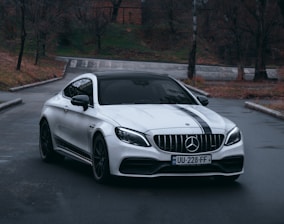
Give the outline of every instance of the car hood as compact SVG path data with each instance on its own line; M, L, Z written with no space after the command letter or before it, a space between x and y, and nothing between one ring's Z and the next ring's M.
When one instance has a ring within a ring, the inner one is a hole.
M101 112L115 123L115 125L135 130L146 133L147 131L160 130L167 130L166 133L170 130L179 130L183 133L184 129L190 130L194 130L195 133L224 133L235 126L232 122L213 111L201 105L112 105L110 106L103 106Z

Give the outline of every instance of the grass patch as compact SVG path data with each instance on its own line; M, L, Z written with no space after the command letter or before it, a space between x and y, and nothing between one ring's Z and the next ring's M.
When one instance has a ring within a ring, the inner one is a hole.
M152 51L146 47L141 41L139 34L140 27L133 25L128 25L110 24L107 28L101 39L101 44L102 48L100 52L98 52L95 36L90 36L87 31L81 30L77 31L71 35L60 44L57 49L57 54L66 56L70 56L74 55L79 56L100 56L98 57L110 56L117 57L112 53L115 51L124 51L128 50L135 51L145 52Z
M73 56L103 58L110 59L148 61L171 62L186 63L188 55L188 47L186 47L182 44L177 44L180 46L167 46L166 50L154 50L144 41L141 26L133 25L109 24L101 40L101 45L102 49L98 52L95 38L82 31L78 31L69 36L70 39L64 41L57 47L57 55L68 56Z

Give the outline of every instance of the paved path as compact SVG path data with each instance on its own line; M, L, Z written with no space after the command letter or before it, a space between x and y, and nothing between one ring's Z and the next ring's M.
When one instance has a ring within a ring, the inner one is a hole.
M92 72L96 71L115 70L127 70L144 71L148 71L160 73L166 73L171 75L176 78L181 79L187 79L187 64L169 63L148 62L134 61L110 60L87 58L58 57L59 60L63 60L68 62L68 69L89 71ZM206 80L223 80L221 81L235 80L237 76L237 68L235 67L211 66L205 65L196 65L196 75L202 77ZM254 76L254 68L245 68L245 80L252 80ZM273 79L277 78L277 73L276 69L267 69L268 76Z
M246 150L245 172L236 183L230 185L218 184L206 179L192 178L180 178L134 179L126 178L116 179L111 185L100 185L94 181L91 167L68 159L59 164L46 164L40 161L38 146L39 127L38 123L43 102L56 93L70 80L79 74L69 73L62 80L52 83L27 89L13 93L15 97L21 97L24 103L20 106L0 112L0 204L0 224L28 224L32 223L49 224L107 223L142 224L155 224L159 223L168 224L176 223L181 224L198 224L202 223L219 224L245 224L249 223L264 224L283 224L284 216L284 180L283 175L284 165L283 161L284 155L284 123L274 118L243 107L244 100L219 99L211 98L208 107L236 122L244 134Z
M88 72L111 70L123 70L148 71L160 73L166 73L171 75L176 78L181 79L185 79L187 76L187 64L167 63L147 62L129 61L113 60L109 60L86 58L58 57L59 61L60 60L66 61L68 64L65 72L69 73L78 74ZM233 67L211 66L201 65L197 65L197 75L202 77L207 80L223 80L223 81L236 79L237 73L237 68ZM14 105L23 103L25 101L21 99L21 94L19 93L4 92L0 91L0 111ZM253 109L258 110L276 117L283 119L284 115L277 111L270 110L266 108L263 108L249 102L246 102L245 106ZM246 76L244 77L248 80L253 79L254 69L246 68L245 70ZM277 74L276 69L267 69L268 74L270 78L277 78ZM192 87L192 90L204 95L208 95L208 94ZM22 89L23 87L17 87L12 89L15 91ZM45 84L47 82L33 84L30 86L35 86L39 84ZM46 82L57 81L55 80L49 80ZM28 85L23 88L29 87Z

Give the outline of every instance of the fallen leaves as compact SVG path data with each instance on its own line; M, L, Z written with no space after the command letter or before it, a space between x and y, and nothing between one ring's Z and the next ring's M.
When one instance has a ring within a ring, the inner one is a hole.
M0 52L0 90L8 90L9 88L23 85L45 80L50 79L55 77L59 77L63 75L64 63L56 60L52 57L42 57L40 60L38 65L34 65L33 58L29 57L24 57L22 63L21 70L19 71L16 70L17 56L9 54L8 52Z

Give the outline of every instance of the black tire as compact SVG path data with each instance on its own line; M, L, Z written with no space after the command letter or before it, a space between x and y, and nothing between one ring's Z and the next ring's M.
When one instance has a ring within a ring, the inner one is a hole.
M92 167L95 180L99 183L106 183L108 182L110 178L109 163L108 151L106 143L102 135L100 134L98 134L95 138L94 140L92 158Z
M48 122L46 120L42 120L40 124L40 131L39 148L41 159L46 162L55 162L60 161L65 158L63 157L65 156L60 155L54 151L52 142L51 133Z

